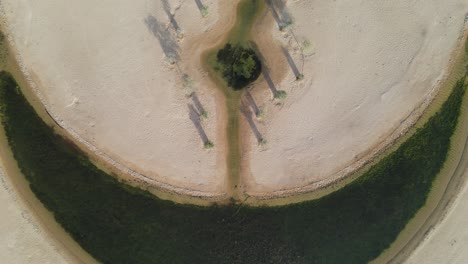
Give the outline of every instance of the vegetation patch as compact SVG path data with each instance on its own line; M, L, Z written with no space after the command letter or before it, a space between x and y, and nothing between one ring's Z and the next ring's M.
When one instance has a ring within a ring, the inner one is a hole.
M6 61L7 55L8 57L7 41L5 36L0 30L0 65L3 65Z
M261 72L261 63L257 55L254 50L250 48L246 48L241 45L233 45L229 43L217 52L217 59L216 70L221 72L224 79L229 86L236 90L240 90L258 78Z
M32 190L53 214L57 220L82 247L103 263L323 263L365 263L373 259L389 246L406 224L424 204L434 179L442 167L450 147L450 139L457 124L461 104L466 88L463 80L459 81L442 107L428 122L394 152L385 158L357 180L345 187L320 199L282 207L258 208L237 205L204 207L181 205L159 199L148 193L121 183L97 168L84 156L68 144L40 119L22 95L10 74L3 72L0 76L0 113L3 126L15 157Z

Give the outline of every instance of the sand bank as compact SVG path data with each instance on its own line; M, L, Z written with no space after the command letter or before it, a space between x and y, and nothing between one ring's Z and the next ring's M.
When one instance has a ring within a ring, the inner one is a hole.
M441 83L449 72L451 53L459 44L463 35L465 15L468 10L468 4L462 0L421 2L409 1L361 1L357 4L344 1L287 1L286 5L273 5L276 12L272 15L277 22L270 31L282 47L282 55L288 66L287 75L278 81L273 74L267 87L252 92L257 107L262 109L262 118L256 121L256 129L267 144L258 147L258 137L252 132L247 144L253 146L246 152L248 164L244 164L244 176L247 193L253 196L276 196L287 195L295 192L316 190L352 173L374 158L416 122L437 93ZM289 95L284 100L273 99L273 90L284 90ZM294 23L281 33L277 26L290 18ZM305 74L302 81L294 81L299 73ZM276 67L272 62L269 67Z
M83 1L75 3L58 3L54 1L6 1L1 3L6 32L14 48L23 72L50 115L62 127L66 129L73 138L112 165L135 178L171 191L202 197L224 198L226 173L225 159L222 127L218 114L223 106L215 103L216 91L202 85L207 77L202 71L201 65L192 68L189 60L198 61L202 49L193 46L194 42L190 41L211 30L216 22L229 21L229 16L218 18L218 1L205 1L210 13L208 17L203 18L196 1L156 1L108 2ZM204 144L209 139L216 147L210 150L204 149ZM208 118L201 121L202 112L208 112Z
M69 264L92 263L97 263L88 253L83 250L55 220L53 216L42 204L31 191L29 184L21 173L14 159L7 142L2 128L0 134L0 208L2 217L0 220L0 231L2 235L0 241L1 246L0 253L3 263L65 263Z
M153 1L145 0L125 2L87 0L69 4L48 0L39 2L4 0L0 5L5 28L23 72L50 115L71 137L107 163L137 181L168 191L216 200L228 198L226 124L225 102L201 65L200 55L221 41L234 21L237 1ZM242 129L243 150L241 184L248 195L260 197L275 197L316 190L348 176L378 156L417 121L437 93L450 68L451 53L460 42L468 4L462 0L420 2L396 1L361 1L352 5L344 1L275 1L254 29L254 39L264 59L264 74L239 107L245 110ZM289 95L283 99L275 99L274 94L283 90ZM214 142L215 148L208 150L203 146L206 141ZM203 17L203 5L208 7L208 16ZM301 81L294 81L299 74L305 75Z

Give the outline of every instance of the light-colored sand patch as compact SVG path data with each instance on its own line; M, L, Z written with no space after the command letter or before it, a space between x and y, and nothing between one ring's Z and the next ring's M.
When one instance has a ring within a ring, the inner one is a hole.
M218 121L219 106L215 104L215 91L199 84L207 77L200 74L201 68L184 67L186 60L199 57L201 52L186 54L187 49L194 50L187 40L198 37L211 29L218 20L218 1L203 1L209 8L210 14L206 19L202 17L195 1L90 1L66 2L50 0L42 1L27 1L5 0L0 3L7 26L7 33L12 41L23 69L32 82L49 113L79 141L122 170L142 179L182 193L186 188L192 194L199 196L220 196L224 195L226 182L225 147L219 132L221 128ZM206 139L215 143L215 148L208 151L203 146ZM210 118L199 121L199 116L205 110ZM187 97L192 91L197 96ZM184 73L190 77L184 79Z
M2 263L55 263L96 263L96 261L77 244L63 229L54 219L52 214L42 205L29 188L29 184L21 173L8 146L3 130L0 131L0 212L2 217L0 219L0 255Z
M448 213L439 224L438 223L430 229L429 235L422 242L417 249L405 263L411 264L422 263L446 263L459 264L466 263L468 259L468 251L466 250L468 247L468 224L468 186L465 182L464 188L455 201ZM468 179L468 167L465 171L465 181Z
M2 216L0 220L0 231L2 235L0 237L0 256L3 263L52 263L80 263L78 262L73 262L65 256L56 247L47 233L40 227L32 213L22 202L19 198L11 183L6 177L2 167L0 165L0 182L2 186L0 188L0 208Z
M276 24L271 32L285 47L285 58L291 57L288 75L279 83L275 83L275 89L287 91L288 97L284 100L267 101L273 97L268 89L257 92L257 104L263 106L264 118L255 124L267 143L264 147L252 147L248 153L250 170L244 175L247 192L253 195L270 195L274 193L281 195L283 191L305 186L310 189L319 188L354 171L390 143L415 122L436 93L439 84L449 69L451 52L457 45L463 32L465 15L468 10L468 4L465 0L433 1L403 1L361 1L357 2L339 1L287 1L286 11L294 20L293 30L295 37L289 32L280 33ZM295 39L300 43L306 40L311 43L307 50L303 70L300 48ZM304 80L295 82L295 72L304 72ZM259 140L252 135L248 144L255 146ZM285 16L277 9L280 18ZM262 100L268 92L268 100Z

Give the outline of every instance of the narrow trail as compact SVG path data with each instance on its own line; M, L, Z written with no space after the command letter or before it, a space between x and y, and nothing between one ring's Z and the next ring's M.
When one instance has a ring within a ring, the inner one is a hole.
M236 22L226 35L225 40L219 45L207 51L204 56L203 61L205 68L209 73L215 84L225 97L226 110L227 116L226 132L227 144L227 163L228 173L227 177L228 187L228 194L231 199L237 202L242 202L247 198L243 192L241 177L241 165L242 141L240 137L240 123L241 99L245 90L235 90L227 86L223 80L214 69L216 62L216 57L217 51L223 47L228 43L238 43L242 45L248 45L252 40L252 29L258 19L258 17L266 11L266 6L264 1L254 0L255 1L243 0L238 4L236 12Z

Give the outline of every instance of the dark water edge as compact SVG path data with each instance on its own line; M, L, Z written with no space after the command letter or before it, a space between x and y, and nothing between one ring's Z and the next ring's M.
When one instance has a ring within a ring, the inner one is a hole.
M450 96L439 111L420 129L394 152L385 158L357 180L336 192L317 200L281 207L261 208L229 206L200 207L177 204L159 199L151 194L118 182L115 178L97 169L88 159L77 152L40 119L22 95L13 78L4 71L0 76L0 112L8 140L19 166L29 182L32 190L53 214L57 220L85 250L104 263L364 263L377 257L396 237L406 224L424 204L433 182L447 157L451 137L456 127L466 86L462 80L458 82Z

